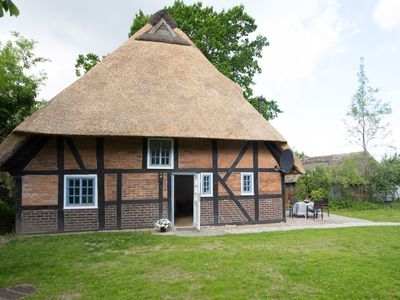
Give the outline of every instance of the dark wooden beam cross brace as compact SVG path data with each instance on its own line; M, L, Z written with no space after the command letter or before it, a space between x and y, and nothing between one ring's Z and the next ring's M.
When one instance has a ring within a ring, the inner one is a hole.
M240 161L243 157L245 153L246 153L250 146L250 142L246 142L244 146L242 148L238 156L237 156L235 160L232 164L223 178L223 181L226 182L226 181L231 174L235 169L237 165L238 165Z
M240 202L235 196L232 191L228 186L224 180L218 174L218 180L227 192L229 196L230 199L233 200L243 214L248 220L248 221L253 222L252 218L250 216Z
M80 155L71 137L66 137L65 139L70 150L72 154L80 169L83 170L85 169L85 167Z

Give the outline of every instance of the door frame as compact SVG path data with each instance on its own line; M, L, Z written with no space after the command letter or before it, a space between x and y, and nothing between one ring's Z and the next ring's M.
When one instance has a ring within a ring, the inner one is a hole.
M196 177L200 178L200 173L194 172L186 172L182 171L184 172L172 172L171 175L171 218L170 222L171 221L173 228L175 225L175 176L192 176L193 178L193 205L195 205L195 193L196 195L195 186L195 179ZM193 222L193 227L196 227L194 226L195 216L195 210L193 206L193 216L192 214ZM198 193L200 193L200 181L199 184L199 189ZM199 224L200 222L200 217L199 219Z

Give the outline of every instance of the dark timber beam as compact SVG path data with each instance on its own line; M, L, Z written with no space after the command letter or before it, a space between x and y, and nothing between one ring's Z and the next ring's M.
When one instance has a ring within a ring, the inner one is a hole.
M118 228L121 229L121 218L122 212L121 214L122 198L122 174L123 173L119 172L117 174L117 196L116 207L117 225Z
M250 216L240 202L235 196L231 190L227 185L225 181L218 175L218 179L221 184L227 192L229 196L230 199L233 200L243 214L248 220L248 221L253 222L253 221Z
M254 205L255 217L255 221L259 221L259 187L258 168L258 142L253 142L253 165L254 171L253 169L254 183Z
M57 143L56 147L57 155L57 160L58 182L58 231L63 233L64 229L64 208L63 210L64 204L64 173L63 175L64 167L64 141L63 137L57 137Z
M17 233L20 233L22 230L22 214L21 210L22 200L22 181L20 176L18 176L14 179L16 180L15 193L16 214L15 225L15 229Z
M143 138L142 141L142 169L147 169L147 152L148 142L147 138Z
M96 137L96 156L97 164L98 186L98 215L99 229L102 229L101 230L105 228L105 206L104 201L105 203L104 195L105 191L104 184L104 138L100 137Z
M71 137L66 137L65 140L66 141L69 148L71 152L74 157L74 158L78 165L81 170L85 170L85 167L81 157Z
M237 165L238 165L240 161L243 157L245 153L246 153L250 146L250 142L246 142L244 146L242 148L235 160L232 164L223 178L223 181L226 182L226 181L231 174L235 169Z
M29 163L39 152L48 141L50 137L46 136L37 137L37 136L29 139L8 161L4 164L3 169L7 170L11 175L15 175L20 174L23 170Z
M211 141L212 145L212 163L213 183L213 208L214 224L218 224L219 220L218 198L218 169L218 148L217 140L213 140Z

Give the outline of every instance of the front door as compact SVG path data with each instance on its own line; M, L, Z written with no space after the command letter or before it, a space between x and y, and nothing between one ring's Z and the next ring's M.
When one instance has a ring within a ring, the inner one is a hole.
M200 174L190 173L175 173L172 177L172 189L173 193L172 200L172 221L175 227L193 227L199 230L200 228Z

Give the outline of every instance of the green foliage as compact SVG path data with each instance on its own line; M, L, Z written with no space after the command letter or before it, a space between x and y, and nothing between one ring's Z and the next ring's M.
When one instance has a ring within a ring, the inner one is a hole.
M101 58L97 55L93 53L87 53L86 55L80 54L77 59L75 66L75 70L76 76L78 76L79 77L87 72L93 67L102 59L106 56L104 56Z
M332 209L339 209L360 210L370 210L381 209L383 208L385 204L381 202L363 201L354 201L354 199L352 198L342 197L340 198L334 198L330 199L330 203L329 204Z
M46 58L34 56L34 49L36 42L23 37L18 33L12 32L13 39L4 43L0 43L0 142L21 122L35 110L37 105L35 101L40 86L46 78L46 74L42 71L39 71L37 76L32 73L36 69L38 64L48 61Z
M349 111L347 114L349 120L347 124L349 136L351 141L362 146L365 153L367 151L368 147L372 141L378 138L382 139L389 133L387 129L387 124L382 124L383 118L387 115L391 113L391 109L388 103L385 103L380 100L375 98L378 89L369 86L369 82L365 72L364 59L360 58L360 68L358 74L359 87L355 95L353 96Z
M18 16L20 12L16 5L10 0L0 0L0 17L3 17L5 12L9 12L10 16Z
M331 175L331 184L339 188L346 193L352 186L366 186L368 183L367 179L363 175L360 170L360 162L350 158L345 160L342 164L335 166L330 167Z
M148 21L150 17L149 15L145 15L143 11L141 10L139 10L139 11L135 16L132 22L132 24L130 28L130 31L128 35L130 37L136 32L144 26Z
M348 199L350 198L354 200L370 199L370 195L369 191L371 183L368 175L367 177L363 171L366 165L373 162L369 160L366 162L362 160L357 160L350 158L343 161L341 164L328 167L322 166L317 166L315 170L307 172L296 182L295 193L298 198L304 198L307 196L313 199L318 199L324 197L338 197L337 193L339 192L339 196Z
M15 220L15 206L0 200L0 226L11 226L14 224Z
M261 113L264 118L268 120L270 120L276 118L278 114L283 112L279 107L276 101L274 100L267 100L263 97L260 98L262 98L261 105ZM259 104L258 97L252 97L248 100L253 106L257 111L259 108Z
M295 189L295 195L300 199L304 199L310 197L312 199L316 199L324 197L327 197L331 186L331 173L329 169L325 167L317 166L315 170L311 171L306 171L306 173L297 181Z
M382 161L373 171L371 175L371 180L374 185L376 192L391 195L397 198L400 198L398 191L400 187L400 154L395 154L391 156L385 156Z

